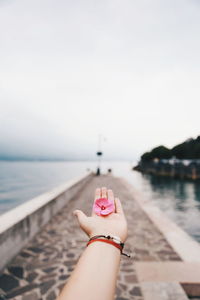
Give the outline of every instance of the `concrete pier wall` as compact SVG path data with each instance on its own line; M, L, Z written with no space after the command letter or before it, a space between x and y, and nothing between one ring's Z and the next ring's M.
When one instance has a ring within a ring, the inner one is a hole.
M65 184L54 189L22 204L4 214L0 216L0 270L2 270L6 265L42 227L68 203L85 185L91 178L93 174L89 173L74 180L69 181Z

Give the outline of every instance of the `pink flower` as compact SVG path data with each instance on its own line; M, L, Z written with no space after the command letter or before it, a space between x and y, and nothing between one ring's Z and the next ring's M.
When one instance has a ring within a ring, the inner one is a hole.
M97 215L101 216L105 216L115 211L115 207L114 202L106 198L98 198L100 199L96 199L93 205L93 210Z

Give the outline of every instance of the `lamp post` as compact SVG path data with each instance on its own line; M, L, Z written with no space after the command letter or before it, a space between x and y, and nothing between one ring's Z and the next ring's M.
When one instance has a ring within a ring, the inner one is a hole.
M98 176L102 175L101 174L101 158L103 154L102 150L101 152L101 147L102 137L103 136L99 135L98 144L98 151L96 153L98 160L98 164L96 174Z

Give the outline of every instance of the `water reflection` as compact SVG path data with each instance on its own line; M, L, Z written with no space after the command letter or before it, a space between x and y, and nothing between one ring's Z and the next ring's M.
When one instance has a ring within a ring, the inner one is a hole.
M198 181L194 182L186 181L164 177L160 177L151 175L142 175L141 180L143 181L143 185L142 192L149 198L158 206L172 219L186 231L199 241L200 241L200 182Z
M143 194L145 198L149 199L163 211L170 218L192 236L198 241L200 242L200 182L184 181L179 179L175 179L164 177L158 177L151 175L143 175L140 173L132 170L130 164L123 162L119 163L113 163L112 166L114 175L125 177L131 184Z
M174 179L165 177L161 177L149 175L144 175L144 179L145 179L150 182L151 185L154 191L158 192L167 193L171 190L175 196L176 197L183 200L183 202L189 197L193 197L196 201L200 202L200 186L199 182L189 182L178 179Z

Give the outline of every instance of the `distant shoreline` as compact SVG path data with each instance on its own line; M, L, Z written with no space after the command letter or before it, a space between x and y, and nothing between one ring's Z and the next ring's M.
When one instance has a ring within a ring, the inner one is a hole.
M73 160L59 159L31 159L15 158L17 159L13 158L9 158L5 159L6 158L0 158L0 161L15 162L19 161L20 162L24 162L22 161L29 162L29 161L32 162L36 161L41 162L45 161L50 162L52 161L53 162L59 161L57 162L62 161L60 162L67 161L71 161Z
M196 180L200 180L200 160L175 160L159 159L155 159L149 162L140 161L138 165L132 168L135 170L145 174L150 174L152 175L166 177L183 179Z
M23 162L21 161L25 161L29 162L27 161L34 162L34 161L38 162L36 161L40 162L44 161L45 163L45 161L49 162L53 161L51 162L60 162L58 161L62 162L77 161L84 161L82 160L76 160L62 159L58 159L42 158L0 158L0 161L12 161L10 162L14 161L12 162L16 161Z

